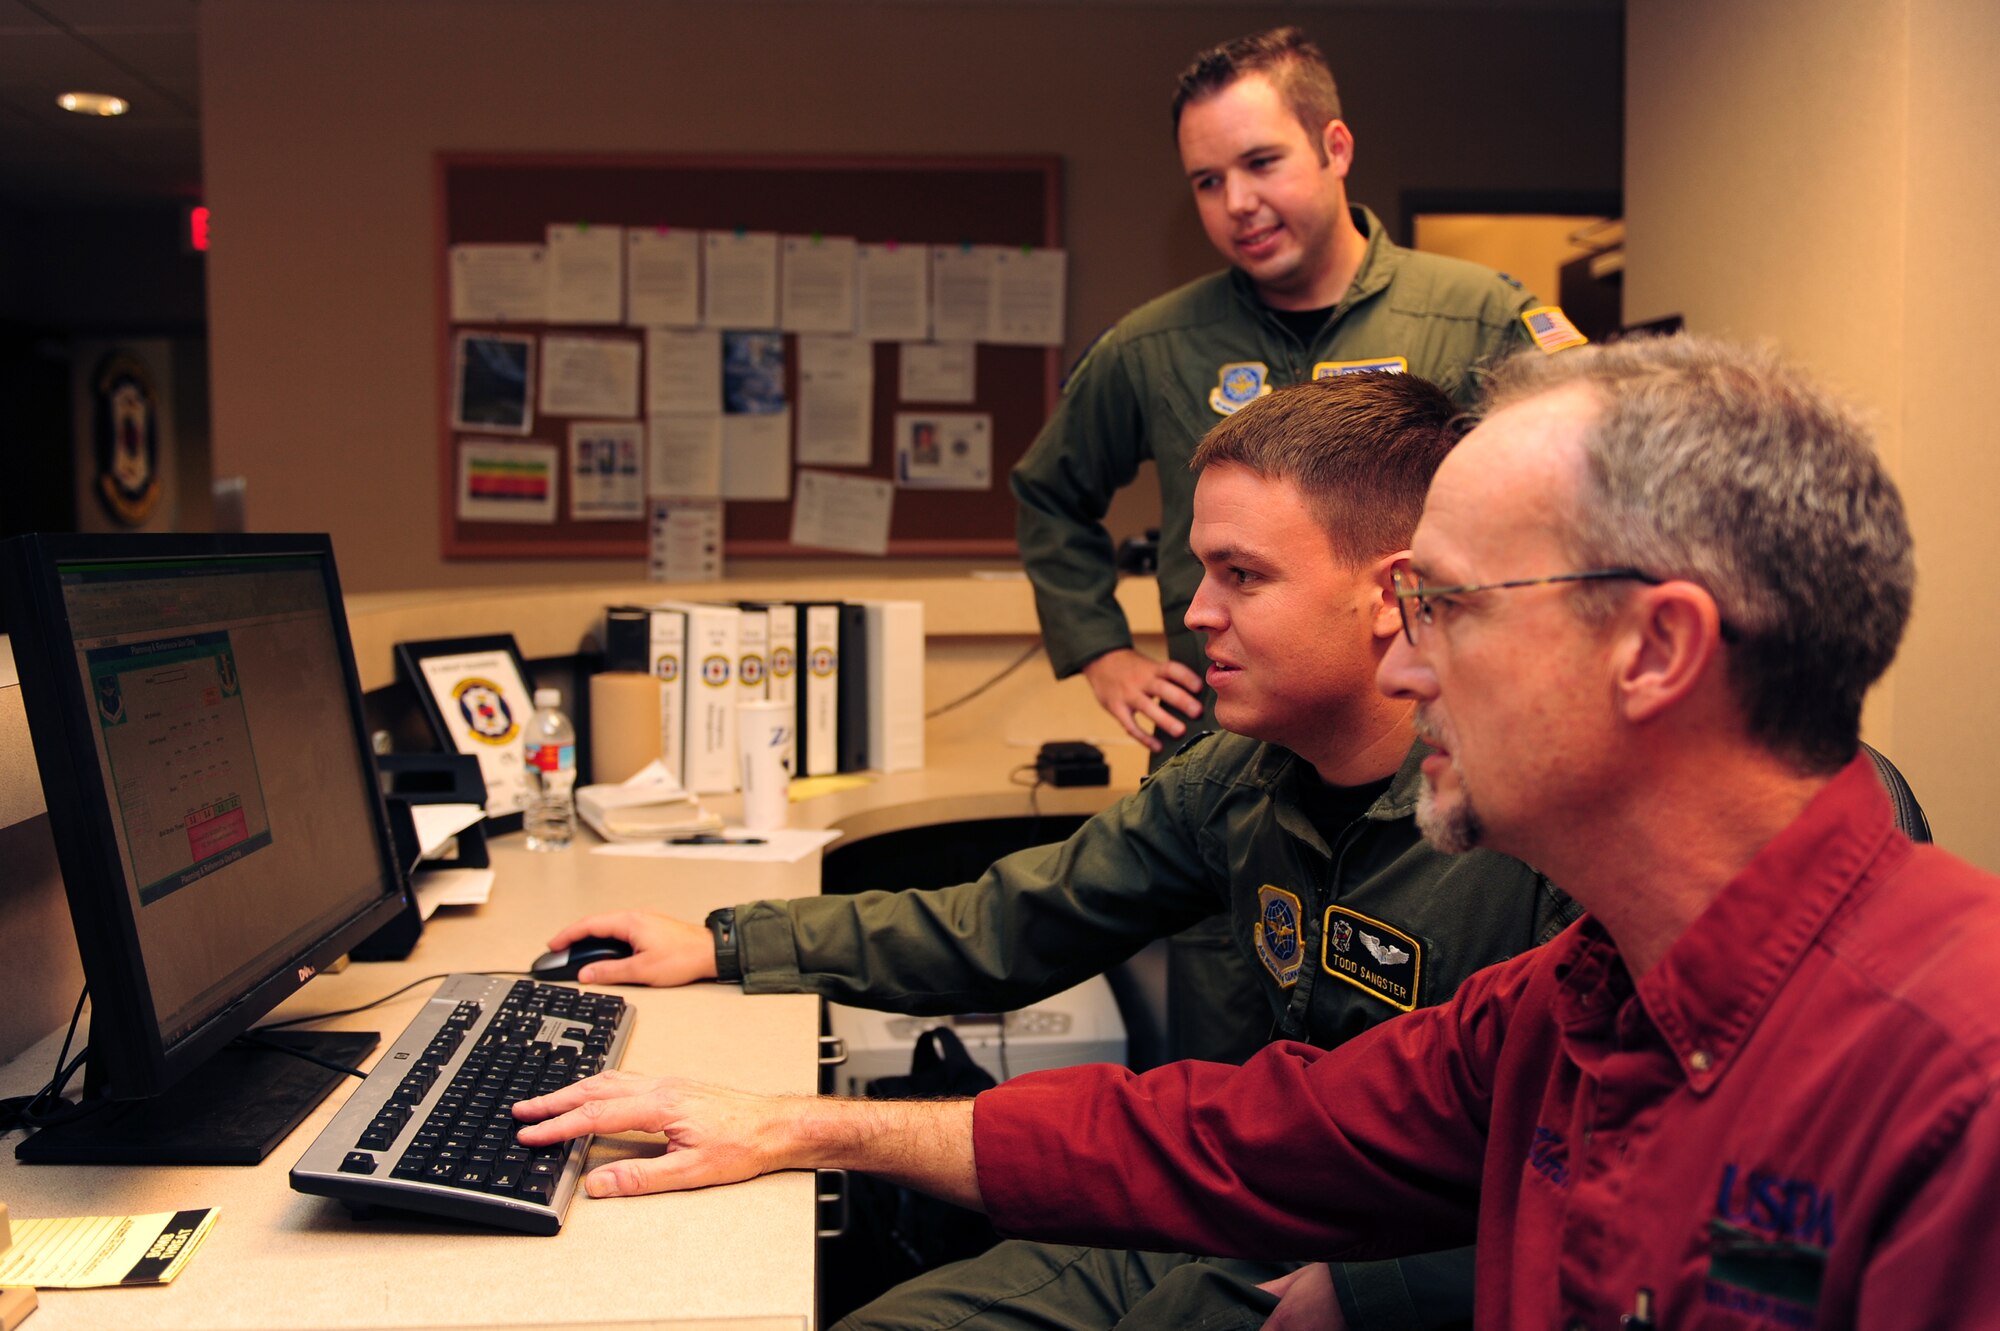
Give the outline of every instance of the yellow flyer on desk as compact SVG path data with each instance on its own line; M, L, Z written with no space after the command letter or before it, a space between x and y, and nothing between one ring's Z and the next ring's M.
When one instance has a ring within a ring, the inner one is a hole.
M177 1276L215 1221L216 1207L145 1215L13 1220L13 1245L0 1255L0 1284L44 1288L87 1288L168 1283Z

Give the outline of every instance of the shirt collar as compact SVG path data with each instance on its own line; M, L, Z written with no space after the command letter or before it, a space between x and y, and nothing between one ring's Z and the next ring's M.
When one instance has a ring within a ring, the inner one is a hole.
M1814 796L1802 814L1761 849L1671 946L1659 964L1635 982L1611 975L1625 969L1608 935L1591 919L1576 934L1561 962L1564 983L1579 1015L1608 1001L1616 990L1632 987L1694 1090L1704 1093L1719 1080L1827 923L1897 838L1890 806L1866 757L1860 755Z
M1352 283L1333 308L1328 321L1338 317L1356 304L1388 288L1405 251L1388 238L1380 220L1364 205L1350 205L1349 211L1354 224L1366 240L1366 250ZM1236 296L1266 322L1276 325L1275 317L1259 297L1253 282L1241 269L1231 268L1229 278Z

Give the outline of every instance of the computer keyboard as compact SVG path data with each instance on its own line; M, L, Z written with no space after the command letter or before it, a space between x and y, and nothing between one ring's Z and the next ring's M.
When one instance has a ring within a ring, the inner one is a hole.
M527 1148L516 1141L511 1105L619 1064L629 1035L633 1014L623 998L562 985L457 973L445 980L291 1171L291 1184L301 1192L338 1198L358 1210L378 1205L413 1210L545 1235L558 1233L581 1174L589 1137L546 1148Z

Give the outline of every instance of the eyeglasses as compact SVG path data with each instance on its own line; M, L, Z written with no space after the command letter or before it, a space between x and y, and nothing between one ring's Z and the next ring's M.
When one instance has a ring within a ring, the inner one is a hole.
M1653 586L1661 585L1662 580L1633 568L1621 568L1590 570L1484 584L1472 584L1429 588L1418 578L1413 582L1406 580L1405 569L1398 567L1391 570L1392 582L1405 638L1412 646L1416 645L1415 629L1418 624L1429 627L1434 623L1434 610L1429 598L1570 582L1605 580L1635 580ZM1415 604L1414 616L1410 604L1413 600Z

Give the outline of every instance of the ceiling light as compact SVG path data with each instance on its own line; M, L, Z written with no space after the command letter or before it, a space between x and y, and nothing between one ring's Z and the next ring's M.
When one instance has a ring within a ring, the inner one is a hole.
M67 92L57 97L58 104L65 110L84 115L115 116L125 114L131 107L125 99L110 94L87 92Z

